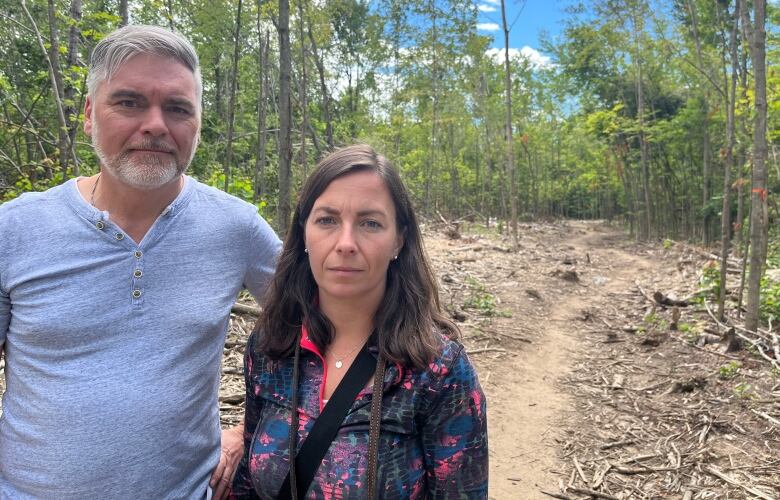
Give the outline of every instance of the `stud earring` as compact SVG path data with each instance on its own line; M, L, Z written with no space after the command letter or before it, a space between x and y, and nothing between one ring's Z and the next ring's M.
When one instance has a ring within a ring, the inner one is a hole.
M305 247L304 252L308 254L309 252L308 248L306 248Z
M397 260L398 256L399 255L394 255L392 260Z

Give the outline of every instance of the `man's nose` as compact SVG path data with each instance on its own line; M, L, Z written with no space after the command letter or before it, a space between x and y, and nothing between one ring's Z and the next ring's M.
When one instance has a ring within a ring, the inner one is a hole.
M168 129L163 110L157 106L150 106L144 114L144 120L142 126L142 133L151 135L156 137L168 134Z

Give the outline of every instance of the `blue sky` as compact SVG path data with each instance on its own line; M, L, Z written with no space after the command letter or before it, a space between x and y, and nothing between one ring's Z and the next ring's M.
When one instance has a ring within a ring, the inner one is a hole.
M563 31L563 20L566 16L565 10L566 6L572 4L571 0L506 0L507 12L507 19L510 24L514 21L510 34L510 48L529 56L533 59L535 52L540 52L539 57L544 57L540 44L540 34L544 29L552 39ZM494 39L493 48L503 49L504 45L501 23L500 0L477 0L480 11L478 30L482 35L492 35Z

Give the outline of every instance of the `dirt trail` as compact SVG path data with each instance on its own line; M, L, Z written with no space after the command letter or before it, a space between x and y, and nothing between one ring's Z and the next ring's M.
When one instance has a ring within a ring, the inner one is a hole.
M561 429L575 427L577 422L569 391L563 381L585 347L578 339L578 325L590 308L599 308L607 292L628 289L635 279L658 265L619 247L629 245L619 228L612 228L593 222L569 222L549 225L529 225L521 233L521 251L517 254L500 252L501 244L492 246L481 237L475 242L449 242L433 235L426 243L444 284L443 297L450 293L450 309L469 302L475 287L495 294L497 313L488 321L477 317L476 311L467 307L462 310L469 316L463 325L465 341L478 368L489 406L490 474L490 499L550 499L539 490L557 491L560 474L558 451L562 446ZM571 272L579 277L575 282Z

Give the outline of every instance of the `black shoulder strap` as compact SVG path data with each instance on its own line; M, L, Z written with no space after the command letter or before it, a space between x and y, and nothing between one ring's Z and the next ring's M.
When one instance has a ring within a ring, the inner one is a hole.
M355 359L314 424L311 431L298 452L295 460L296 474L296 490L303 497L307 491L312 480L326 452L336 435L346 415L360 392L365 386L376 368L376 359L368 352L368 343L365 344ZM278 494L278 500L291 500L290 475L289 471Z

